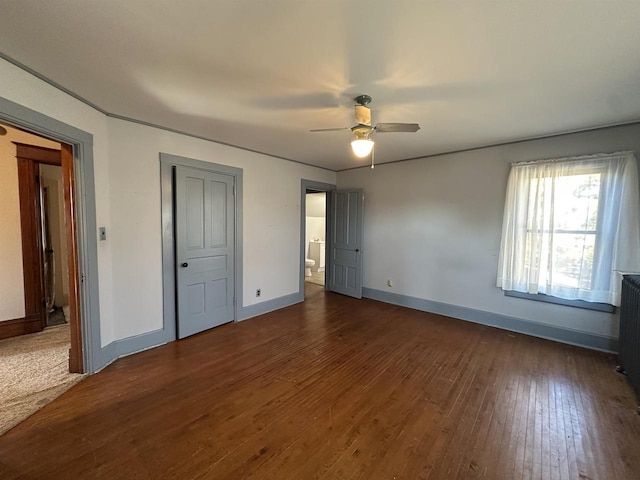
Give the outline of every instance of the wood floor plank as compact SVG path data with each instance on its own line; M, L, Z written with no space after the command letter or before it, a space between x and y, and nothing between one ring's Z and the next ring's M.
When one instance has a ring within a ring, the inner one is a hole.
M609 355L369 300L357 300L323 291L321 287L308 286L306 302L243 322L231 324L119 360L87 379L0 438L0 479L227 479L232 480L345 479L451 479L638 480L640 474L640 417L636 413L637 399L624 377L614 372L615 358Z

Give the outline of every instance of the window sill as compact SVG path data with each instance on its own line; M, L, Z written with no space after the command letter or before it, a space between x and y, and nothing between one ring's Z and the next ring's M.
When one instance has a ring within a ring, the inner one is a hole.
M615 306L604 303L596 303L579 300L568 300L555 297L544 294L531 294L514 291L504 291L504 295L506 296L550 303L559 305L568 306L609 313L615 313Z

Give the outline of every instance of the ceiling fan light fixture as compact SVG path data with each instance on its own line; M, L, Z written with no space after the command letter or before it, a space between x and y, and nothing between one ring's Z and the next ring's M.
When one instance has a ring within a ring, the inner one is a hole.
M351 142L351 146L354 153L357 157L362 158L368 156L371 152L373 148L374 143L372 140L364 139L358 139Z
M379 123L373 126L371 120L371 110L368 105L373 99L367 95L360 95L354 99L356 103L355 108L355 117L356 125L350 127L319 129L313 129L309 132L316 132L339 131L350 130L353 135L357 138L350 143L354 154L359 158L364 158L371 155L371 167L374 168L374 142L370 139L370 135L378 132L382 133L417 132L421 127L416 123Z

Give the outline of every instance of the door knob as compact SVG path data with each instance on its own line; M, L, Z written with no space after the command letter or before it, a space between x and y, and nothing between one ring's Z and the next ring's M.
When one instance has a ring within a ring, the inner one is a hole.
M185 268L188 267L188 263L186 262L182 263L181 266Z

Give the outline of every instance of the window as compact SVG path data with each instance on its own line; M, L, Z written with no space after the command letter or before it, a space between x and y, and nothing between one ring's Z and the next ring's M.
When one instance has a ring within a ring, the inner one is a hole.
M513 164L508 181L498 273L498 286L504 290L533 294L542 294L568 300L578 300L619 305L616 271L634 272L640 270L640 230L637 161L631 152Z

